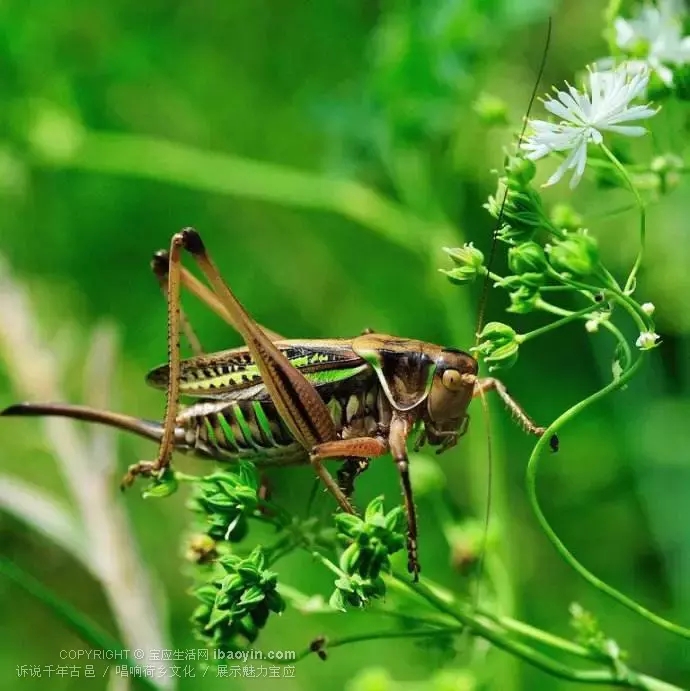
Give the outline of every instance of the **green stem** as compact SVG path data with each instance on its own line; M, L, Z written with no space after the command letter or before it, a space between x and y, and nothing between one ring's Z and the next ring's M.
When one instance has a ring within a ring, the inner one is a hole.
M640 356L621 376L587 398L568 409L551 424L535 445L527 465L527 490L531 506L541 527L560 555L571 567L593 586L649 621L668 631L690 639L690 629L673 623L647 609L597 577L576 559L557 535L549 523L539 503L536 488L536 476L539 462L543 451L551 436L556 433L566 424L586 408L602 399L609 394L622 387L632 378L642 364L643 356Z
M473 606L471 612L491 620L508 631L512 631L534 642L542 644L566 653L601 662L601 656L577 644L544 631L504 615L498 615L483 608ZM454 595L444 587L425 579L425 583L436 599L449 605L462 606L458 604ZM399 590L411 590L407 583L402 583L393 579L390 584ZM416 587L410 586L413 591Z
M597 654L571 642L507 617L501 617L474 607L459 605L449 591L424 579L416 583L411 582L408 577L393 573L383 575L389 590L395 590L413 594L423 599L441 614L461 625L454 627L425 618L419 624L438 625L437 632L442 633L462 633L467 630L489 641L495 645L556 677L586 683L619 686L639 689L643 691L682 691L682 689L645 675L639 675L628 670L621 671L578 670L554 660L544 653L511 636L515 633L532 641L559 651L577 656L589 662L603 661ZM374 639L424 636L437 631L433 629L415 632L388 632L359 635L337 639L338 645ZM337 575L342 575L339 568L318 552L308 551ZM316 650L311 647L299 655L296 660L302 659ZM397 617L396 613L380 610L382 613ZM328 648L336 647L333 643L329 643Z
M348 575L344 572L330 560L319 552L314 550L308 550L315 559L319 561L336 575L339 577L345 577Z
M632 362L632 351L627 341L621 331L611 322L607 318L599 323L604 328L611 332L617 340L624 353L625 359L625 370ZM538 303L539 308L547 312L560 316L566 316L573 313L571 311L564 309L540 299Z
M630 273L623 289L623 293L629 294L634 287L636 275L642 263L646 236L646 211L644 202L625 168L603 142L599 146L623 178L633 194L640 213L640 248Z
M485 611L480 611L483 615L494 620L507 630L521 635L534 641L548 646L566 653L595 661L601 662L603 657L577 644L544 631L531 626L525 623L506 616L500 616L494 615Z
M649 316L642 310L640 305L632 298L613 285L603 288L572 279L568 278L549 268L546 272L555 279L565 284L586 292L595 293L601 293L606 297L607 295L620 304L628 312L640 331L650 330L653 326Z
M515 336L518 343L523 343L529 340L537 337L571 322L577 320L590 314L597 308L593 305L590 305L578 311L571 313L556 321L550 323L526 334L519 334ZM535 306L540 307L543 301L538 298Z
M129 658L129 651L121 646L117 640L80 612L56 595L39 581L6 558L0 556L0 573L39 601L54 613L64 624L78 635L82 640L96 649L116 653L123 661L129 661L130 666L139 667L138 662ZM143 686L153 691L159 689L156 685L143 675L132 675Z
M560 678L583 683L615 686L639 689L646 691L681 691L681 689L646 675L639 675L631 671L601 670L577 670L555 660L532 647L510 637L504 628L490 618L451 604L438 597L434 591L422 582L412 583L405 577L395 574L391 578L396 580L424 599L435 608L447 614L465 626L471 631L506 651L517 656L543 671ZM541 642L548 645L548 639L544 638Z
M434 628L430 628L414 631L386 631L352 635L326 641L321 649L327 651L334 648L353 643L375 640L428 637L440 634L453 634L462 632L465 626L447 626L442 628L438 627ZM294 661L299 661L317 652L311 645L297 655Z

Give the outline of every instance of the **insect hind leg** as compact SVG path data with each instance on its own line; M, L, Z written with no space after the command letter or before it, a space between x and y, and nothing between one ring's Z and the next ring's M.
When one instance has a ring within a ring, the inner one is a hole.
M168 250L159 250L153 256L150 263L151 269L158 281L162 293L167 301L168 295L168 273L170 260ZM182 308L180 306L180 326L191 348L194 355L202 355L204 352L202 345ZM187 271L183 267L180 272L184 275ZM185 283L184 276L183 277L183 283Z

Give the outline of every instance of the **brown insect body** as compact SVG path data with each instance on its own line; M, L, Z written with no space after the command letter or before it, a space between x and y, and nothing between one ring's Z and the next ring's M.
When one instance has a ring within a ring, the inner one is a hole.
M173 237L170 253L158 252L151 265L165 290L169 307L169 361L147 375L150 385L167 389L167 406L163 424L111 412L63 404L19 404L4 410L2 415L58 415L111 425L160 442L158 458L131 466L124 483L128 484L139 474L159 476L169 465L173 449L225 461L248 459L259 465L310 463L344 511L354 512L349 500L355 477L366 468L370 459L390 453L399 471L408 520L408 568L417 577L418 571L416 514L408 470L407 439L418 428L417 448L426 443L438 447L438 453L452 447L467 428L469 403L476 394L493 388L529 433L540 435L545 431L531 420L496 378L477 379L478 362L466 352L410 339L367 333L353 339L287 340L257 324L225 284L196 231L187 228ZM180 286L184 285L239 331L247 346L209 355L203 352L180 307ZM181 249L189 251L211 285L212 291L181 266ZM187 360L179 357L179 332L184 331L197 354ZM322 463L329 458L342 460L337 483ZM180 395L197 399L185 407L178 406Z

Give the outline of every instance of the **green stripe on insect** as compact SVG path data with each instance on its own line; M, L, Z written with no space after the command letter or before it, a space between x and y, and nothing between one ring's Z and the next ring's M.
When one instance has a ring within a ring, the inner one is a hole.
M217 413L216 417L219 423L223 433L226 439L227 446L232 447L235 451L239 451L239 446L237 442L235 434L223 413Z
M252 401L252 405L257 422L261 432L264 434L270 445L274 446L278 446L273 435L270 424L262 405L259 401Z
M261 450L261 447L254 438L250 424L247 421L242 410L240 405L234 404L232 407L233 414L243 436L246 444L257 450Z

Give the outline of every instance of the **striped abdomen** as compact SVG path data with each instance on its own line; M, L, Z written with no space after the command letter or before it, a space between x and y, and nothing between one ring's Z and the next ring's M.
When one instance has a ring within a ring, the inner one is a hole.
M219 460L231 460L247 459L262 465L284 465L308 462L308 454L294 439L269 399L234 401L203 400L184 409L178 416L178 438L180 447ZM339 437L346 438L372 435L377 432L380 422L387 423L386 409L375 376L367 376L329 387L321 392L333 419Z

